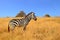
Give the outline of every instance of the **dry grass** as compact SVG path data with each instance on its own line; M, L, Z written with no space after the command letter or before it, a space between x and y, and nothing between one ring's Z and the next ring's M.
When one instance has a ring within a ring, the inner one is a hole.
M17 26L13 32L11 30L10 34L7 30L8 26L8 22L13 18L0 18L0 40L60 40L60 17L58 18L40 18L38 17L37 21L31 20L27 26L26 31L23 31L23 27L18 28Z

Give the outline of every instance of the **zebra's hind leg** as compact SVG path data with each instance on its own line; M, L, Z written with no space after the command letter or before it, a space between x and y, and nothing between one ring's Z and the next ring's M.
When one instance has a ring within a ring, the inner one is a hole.
M10 30L13 31L15 27L14 25L12 26L8 26L8 32L10 32Z
M14 25L11 29L12 32L15 28L15 27Z

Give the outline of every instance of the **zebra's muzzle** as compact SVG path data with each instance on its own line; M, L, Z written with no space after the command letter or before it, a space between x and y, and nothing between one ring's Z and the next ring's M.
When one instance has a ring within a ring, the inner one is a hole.
M36 17L35 22L37 19Z

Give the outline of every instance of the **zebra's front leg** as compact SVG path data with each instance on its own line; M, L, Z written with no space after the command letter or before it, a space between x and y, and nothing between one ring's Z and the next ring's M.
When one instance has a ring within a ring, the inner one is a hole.
M24 25L23 31L24 30L26 30L26 26L28 25Z
M27 24L28 24L26 20L24 23L24 26L23 30L26 30Z

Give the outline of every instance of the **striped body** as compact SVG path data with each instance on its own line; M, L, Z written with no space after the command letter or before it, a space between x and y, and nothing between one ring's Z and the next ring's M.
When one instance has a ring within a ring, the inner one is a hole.
M31 19L37 20L35 19L37 19L33 12L30 13L25 17L21 19L13 19L9 22L8 27L8 31L13 30L14 30L15 27L19 27L23 26L25 31L27 25Z

